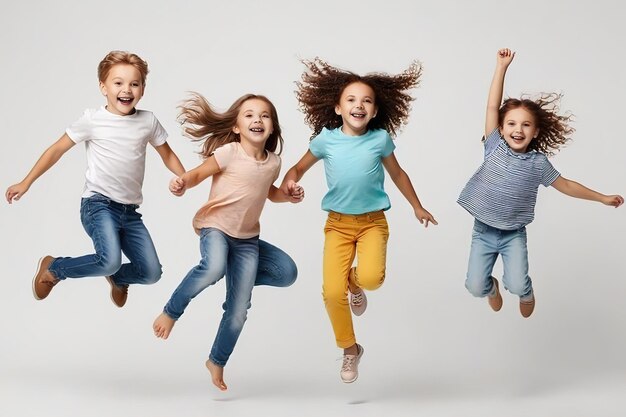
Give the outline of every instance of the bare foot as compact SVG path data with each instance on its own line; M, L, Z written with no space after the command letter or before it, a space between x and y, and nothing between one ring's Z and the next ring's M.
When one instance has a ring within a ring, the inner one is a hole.
M210 359L206 361L206 366L210 373L212 377L212 382L222 391L227 391L227 386L224 382L223 377L223 370L224 368L214 364Z
M155 320L153 324L153 328L155 336L159 338L167 339L176 321L166 314L167 313L162 312Z

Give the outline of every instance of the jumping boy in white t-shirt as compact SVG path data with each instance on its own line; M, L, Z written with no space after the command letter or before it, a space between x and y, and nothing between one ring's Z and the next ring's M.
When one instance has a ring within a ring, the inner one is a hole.
M137 210L142 201L142 189L145 167L146 148L149 143L154 147L169 170L179 177L186 171L166 141L167 134L152 112L135 109L144 92L148 67L146 62L136 55L122 51L111 51L98 65L99 87L107 102L102 108L86 110L83 116L69 127L63 136L45 151L28 174L20 183L10 186L5 193L9 204L26 193L34 181L50 168L71 148L80 141L85 143L87 160L86 181L81 203L81 220L84 228L93 241L95 253L77 257L59 257L45 256L41 258L32 285L34 297L38 300L46 298L57 283L68 278L79 278L93 276L105 276L111 286L111 299L119 308L125 304L129 284L153 284L161 278L161 266L152 239ZM122 252L130 262L122 264Z

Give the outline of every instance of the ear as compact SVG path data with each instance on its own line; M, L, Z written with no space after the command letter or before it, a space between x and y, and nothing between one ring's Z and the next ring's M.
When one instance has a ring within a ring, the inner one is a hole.
M341 115L341 113L340 106L338 105L335 106L335 111L336 115Z
M533 136L533 139L536 139L538 136L540 132L540 130L538 129L536 129Z
M378 112L378 106L376 106L375 105L373 114L372 118L375 118Z
M101 92L103 96L107 96L106 87L102 81L99 81L99 87Z
M240 134L240 129L236 126L235 125L232 129L232 131L236 134Z

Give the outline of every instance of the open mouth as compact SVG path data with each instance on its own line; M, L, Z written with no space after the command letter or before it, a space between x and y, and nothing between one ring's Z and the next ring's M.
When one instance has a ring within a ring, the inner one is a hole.
M250 131L257 133L262 133L266 130L265 129L258 127L254 127L256 128L250 128Z
M357 119L361 119L365 118L366 114L364 113L351 113L351 116Z
M125 105L128 105L132 103L134 99L135 98L118 97L118 101Z

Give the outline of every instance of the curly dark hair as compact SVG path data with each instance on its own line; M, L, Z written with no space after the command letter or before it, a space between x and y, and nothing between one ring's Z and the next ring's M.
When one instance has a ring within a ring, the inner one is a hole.
M305 115L305 123L314 130L311 138L318 135L324 127L331 129L339 127L343 124L341 117L335 113L335 106L339 103L341 95L346 87L355 82L361 82L369 86L375 93L375 104L378 109L377 116L369 121L368 129L385 129L392 137L396 135L407 122L413 99L406 91L418 86L422 72L422 64L415 60L408 69L397 75L391 75L384 73L369 73L363 76L334 67L317 57L312 61L302 60L307 69L303 74L300 82L296 82L297 87L296 94L300 109Z
M529 151L535 150L548 156L552 156L567 142L571 140L570 136L574 133L575 129L569 125L573 118L572 114L568 112L563 115L558 115L560 102L563 94L553 93L542 93L539 97L533 100L523 95L521 99L513 98L509 98L505 100L499 110L498 121L499 126L502 127L505 115L509 111L518 108L523 108L529 112L534 116L536 125L539 129L539 135L531 141L527 149Z
M236 123L238 115L243 104L247 101L253 99L261 100L268 104L273 125L273 130L265 144L265 150L281 154L283 147L282 131L280 126L276 109L272 102L264 95L247 94L237 99L228 110L221 112L216 111L206 99L199 93L191 92L191 97L184 101L179 107L180 111L178 119L183 128L183 134L194 141L203 141L201 154L205 159L211 156L214 150L221 146L231 142L240 142L240 136L231 130Z

